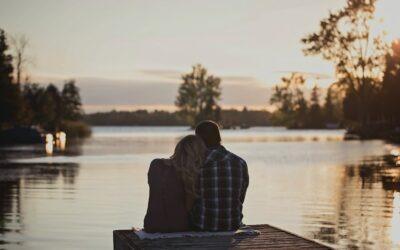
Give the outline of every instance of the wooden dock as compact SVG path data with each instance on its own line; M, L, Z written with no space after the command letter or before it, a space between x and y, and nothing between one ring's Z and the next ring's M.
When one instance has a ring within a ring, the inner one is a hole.
M223 236L201 237L170 238L166 239L147 240L140 240L132 230L116 230L113 232L114 250L147 249L226 249L230 248L239 249L331 249L331 248L310 240L272 226L264 224L265 225L250 225L250 227L261 232L259 235L251 236L247 235Z

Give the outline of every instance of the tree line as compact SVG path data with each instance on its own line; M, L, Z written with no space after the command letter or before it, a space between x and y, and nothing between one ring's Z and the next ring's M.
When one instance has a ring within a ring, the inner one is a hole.
M66 132L68 136L85 136L90 134L90 129L82 123L83 113L81 100L78 88L73 80L66 81L61 90L53 84L45 86L29 82L21 83L22 70L25 62L24 52L21 48L26 49L26 42L16 48L14 56L11 54L5 31L0 29L0 131L18 127L34 127L47 132L54 133L60 131Z
M270 104L274 105L276 108L271 117L271 124L285 126L289 128L325 128L329 127L336 128L341 126L341 116L340 105L337 94L334 90L334 88L328 88L323 106L321 103L321 90L316 84L311 90L309 98L306 97L305 92L306 88L305 87L306 79L301 73L292 73L290 76L282 78L282 83L273 87L273 93L270 99Z
M84 115L84 121L91 125L102 126L189 126L193 125L181 115L179 111L174 111L172 112L155 110L155 111L140 110L134 111L114 111L108 112L100 112ZM243 110L229 109L221 109L221 119L218 121L223 128L233 128L240 127L244 128L250 126L266 126L270 125L269 120L269 115L268 111L250 110L243 108Z

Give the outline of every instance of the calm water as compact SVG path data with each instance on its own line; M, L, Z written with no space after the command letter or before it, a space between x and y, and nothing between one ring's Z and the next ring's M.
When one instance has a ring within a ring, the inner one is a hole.
M400 248L400 167L396 167L398 147L379 141L342 141L343 130L325 131L289 131L277 128L254 128L247 130L223 131L223 139L226 147L241 156L249 163L250 183L244 209L244 222L248 224L268 223L340 248L362 248L381 249ZM170 156L177 139L191 131L181 127L164 128L160 127L95 127L92 138L80 144L68 144L64 152L55 151L52 156L46 156L44 145L19 147L9 147L0 149L0 249L112 249L112 230L142 225L148 199L147 174L148 164L153 158Z

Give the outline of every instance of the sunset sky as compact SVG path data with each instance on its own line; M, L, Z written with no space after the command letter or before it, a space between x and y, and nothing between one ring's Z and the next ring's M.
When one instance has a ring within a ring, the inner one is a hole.
M329 10L335 10L344 5L344 0L252 0L234 1L230 0L210 1L172 0L168 1L88 0L83 1L73 0L0 0L0 27L10 34L25 34L30 40L29 55L34 61L27 71L33 80L45 83L52 82L60 83L64 80L74 78L81 89L85 110L89 112L101 110L147 108L172 109L181 74L190 71L192 64L201 63L213 74L222 77L223 94L221 104L226 107L236 106L267 107L271 88L287 71L302 71L326 75L323 85L333 80L334 75L333 66L317 57L304 57L300 40L304 35L317 30L320 19L328 15ZM400 38L400 0L381 0L376 15L385 19L382 25L388 32L388 39Z

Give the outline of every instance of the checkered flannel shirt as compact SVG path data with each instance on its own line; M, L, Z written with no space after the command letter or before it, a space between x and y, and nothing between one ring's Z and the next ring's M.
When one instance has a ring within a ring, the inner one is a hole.
M249 179L247 165L244 160L227 150L222 146L218 146L217 148L210 150L205 162L200 172L198 185L199 197L196 201L191 212L191 221L194 227L200 230L209 231L226 231L235 230L239 228L242 222L243 215L242 210L246 192L249 183Z

